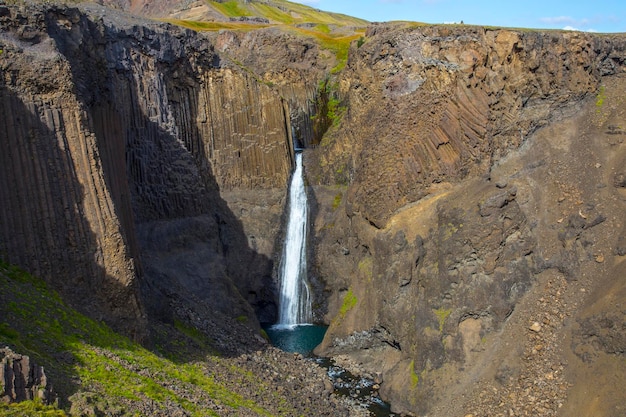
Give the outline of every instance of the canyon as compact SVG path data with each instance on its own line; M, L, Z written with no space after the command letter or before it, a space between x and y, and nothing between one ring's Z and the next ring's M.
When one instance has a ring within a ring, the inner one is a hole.
M313 296L313 321L330 326L316 354L333 358L354 373L372 377L397 414L442 416L491 415L617 416L626 413L624 353L626 349L626 35L506 29L463 25L427 25L405 22L371 23L348 20L345 27L332 22L329 33L346 44L345 59L318 35L256 19L252 29L191 30L186 19L216 15L206 4L140 3L49 5L0 3L0 139L0 258L44 279L72 307L151 348L161 325L182 321L215 339L221 353L241 358L266 346L260 326L278 321L277 271L284 237L287 187L295 161L295 147L302 147L310 215L307 273Z

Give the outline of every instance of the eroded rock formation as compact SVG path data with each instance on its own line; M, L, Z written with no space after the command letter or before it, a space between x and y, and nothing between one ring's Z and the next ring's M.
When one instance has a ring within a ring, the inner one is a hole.
M540 378L513 357L523 357L528 317L542 314L540 309L520 303L542 292L543 277L550 276L550 288L563 279L577 289L584 278L595 277L591 288L603 288L601 282L618 280L619 271L609 266L624 260L612 257L624 231L624 197L614 177L626 152L622 139L610 132L626 112L620 97L625 87L626 44L623 37L574 33L553 33L442 27L411 28L388 25L371 27L362 46L353 43L349 63L338 82L348 110L339 127L329 132L318 149L308 155L308 173L319 209L315 225L315 274L327 283L329 331L318 353L342 357L362 372L382 374L381 392L400 413L441 415L490 414L495 411L458 398L458 392L477 399L476 389L495 384L497 390L519 393L526 389L521 380ZM562 312L549 311L545 319L561 338L573 329ZM556 388L542 415L555 415L566 396ZM511 405L512 413L539 412L535 406ZM500 344L509 333L518 333L517 346ZM578 334L598 327L587 318ZM563 378L551 376L549 386L556 387ZM513 375L494 380L506 368Z
M10 403L36 399L47 405L54 403L56 399L56 395L45 374L43 367L38 365L31 360L29 356L17 354L7 347L0 349L0 401Z

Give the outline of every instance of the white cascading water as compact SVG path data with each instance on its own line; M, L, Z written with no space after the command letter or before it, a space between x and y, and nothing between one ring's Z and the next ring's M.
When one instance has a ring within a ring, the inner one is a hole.
M279 325L293 325L310 323L312 319L311 300L310 292L306 278L306 244L308 209L303 176L302 153L296 153L296 167L291 180L289 192L289 211L286 236L284 241L283 254L280 270L280 281L281 287L279 303Z

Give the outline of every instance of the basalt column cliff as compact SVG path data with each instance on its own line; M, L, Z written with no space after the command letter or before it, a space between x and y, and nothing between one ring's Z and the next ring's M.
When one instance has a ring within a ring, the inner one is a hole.
M4 151L0 154L0 254L6 260L43 277L82 310L126 330L141 334L144 316L169 318L171 310L199 303L230 318L247 317L254 326L258 318L272 323L276 316L276 292L272 277L274 245L280 227L287 183L293 160L291 117L306 112L306 87L298 79L281 96L255 75L219 55L208 40L187 29L133 17L94 5L80 9L0 7L1 34L0 43L2 138Z

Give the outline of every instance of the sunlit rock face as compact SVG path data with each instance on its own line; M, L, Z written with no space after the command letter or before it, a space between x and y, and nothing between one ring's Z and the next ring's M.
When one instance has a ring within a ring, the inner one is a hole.
M432 27L410 28L400 24L374 26L361 44L353 43L347 68L337 80L347 109L340 125L326 134L321 146L309 154L307 174L319 209L315 220L314 274L327 284L327 304L319 307L331 326L317 352L324 355L346 356L371 374L383 373L382 393L398 411L418 414L436 410L444 415L473 411L447 408L456 389L466 393L475 387L469 375L481 375L491 384L499 366L519 375L521 365L506 355L523 356L523 337L515 342L516 347L488 343L508 332L524 335L527 328L514 328L512 323L535 312L524 301L543 291L543 277L577 283L585 276L599 277L592 286L602 288L601 280L616 280L618 275L598 253L613 253L624 235L624 197L613 170L621 170L625 152L622 135L613 133L625 111L623 100L626 45L624 37L569 33L499 30L476 27ZM571 330L562 324L559 331Z

